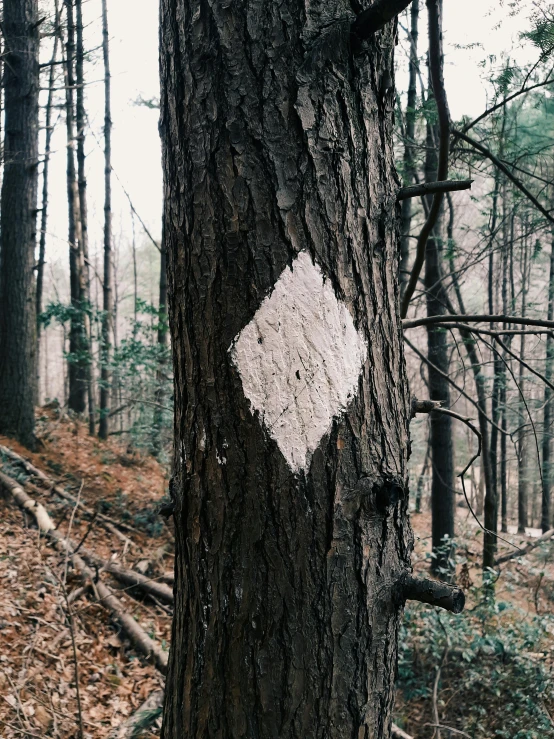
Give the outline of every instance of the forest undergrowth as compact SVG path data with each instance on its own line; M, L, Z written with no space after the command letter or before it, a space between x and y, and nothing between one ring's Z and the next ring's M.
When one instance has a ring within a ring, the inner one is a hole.
M162 675L138 650L96 591L95 583L81 577L66 554L57 550L38 529L33 516L17 507L7 489L1 490L0 510L0 738L49 737L92 739L159 736ZM505 564L499 574L483 585L480 567L481 532L465 508L457 508L458 537L451 553L457 583L465 589L468 601L464 614L456 616L418 604L408 604L400 637L396 723L414 739L448 739L452 737L530 739L554 735L554 615L554 573L552 544L544 544L528 555ZM173 562L173 525L157 513L168 486L167 470L150 456L114 441L102 442L88 436L86 426L53 407L40 409L37 416L38 450L35 454L0 436L0 472L17 482L31 497L46 508L61 535L72 542L82 556L93 552L95 579L107 583L128 614L166 654L170 637L171 604L120 581L105 566L111 561L127 571L140 572L147 581L171 585ZM430 516L427 512L411 516L415 535L414 570L421 575L428 573ZM129 722L149 697L153 699L141 722L131 729ZM51 481L48 485L8 451L31 463ZM528 538L512 534L506 537L519 544ZM80 505L59 495L60 490L70 494ZM511 550L500 541L500 555Z

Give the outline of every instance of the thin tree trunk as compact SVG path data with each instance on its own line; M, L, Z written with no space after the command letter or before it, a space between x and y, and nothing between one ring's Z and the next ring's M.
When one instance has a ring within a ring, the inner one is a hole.
M49 169L51 153L51 145L54 128L52 121L53 102L54 94L53 90L54 84L59 42L58 25L60 21L58 8L56 8L55 17L55 27L53 45L49 75L49 89L45 112L45 145L43 163L42 192L41 224L39 238L39 253L37 265L36 290L37 343L37 367L39 367L40 357L41 327L40 318L43 307L43 290L47 225L48 221ZM40 370L38 371L37 388L39 384Z
M107 6L107 0L102 0L103 53L104 71L105 98L104 135L105 174L104 233L104 271L103 294L102 343L101 352L102 358L101 369L99 437L107 440L109 433L109 390L111 374L110 370L111 352L111 328L113 319L112 274L112 223L111 200L111 82L109 52L109 40Z
M432 561L432 568L435 573L449 568L449 553L444 546L454 537L455 520L454 455L452 417L442 414L432 414L430 418L430 434L432 469L431 505L432 511L432 549L439 551ZM428 359L440 372L430 366L428 370L430 399L440 401L448 408L450 407L450 385L443 375L449 372L449 356L446 330L430 325L427 332L428 340ZM427 243L426 250L424 283L426 291L427 315L437 315L445 313L447 298L441 268L440 229L441 217ZM437 172L437 159L432 126L427 123L427 147L425 173L426 181L431 181ZM430 89L428 98L432 100L432 93Z
M80 214L83 279L82 283L84 289L82 298L84 327L88 349L88 361L86 367L87 399L89 432L92 436L95 433L96 404L93 374L93 353L91 317L90 278L89 259L88 228L87 185L85 161L85 132L86 122L85 99L84 54L82 0L75 0L76 18L76 112L78 183Z
M549 386L545 384L542 453L542 494L541 517L541 527L543 534L551 528L551 496L552 474L551 456L552 397L553 393ZM548 295L548 320L554 320L554 232L552 238L550 262L550 269ZM550 383L554 376L554 339L551 334L547 334L545 376Z
M496 551L497 511L496 490L494 486L491 465L491 456L489 452L489 434L487 412L486 379L482 371L475 340L470 332L459 330L463 341L473 373L477 393L479 430L481 435L481 462L478 513L483 507L485 518L484 526L486 530L484 534L483 553L483 568L493 567ZM460 315L466 312L452 249L450 249L450 265L452 281L458 302ZM453 242L453 228L454 212L452 200L449 196L448 201L450 213L448 231L449 242ZM484 505L481 504L484 489ZM445 303L449 303L447 295ZM452 312L457 312L451 307Z
M402 353L397 284L399 231L394 202L393 91L383 94L380 82L393 74L394 24L388 24L362 54L354 54L343 24L328 24L344 9L341 2L213 3L207 13L201 0L161 0L161 125L165 186L165 223L176 404L173 493L176 537L175 607L162 732L163 739L230 739L240 737L271 739L384 739L390 735L400 611L394 592L411 548L406 499L408 391ZM335 384L352 394L341 410L330 402ZM329 322L337 310L344 320L333 329ZM348 346L341 347L343 331L349 336Z
M528 470L527 425L530 421L523 400L526 391L525 368L520 361L518 381L520 397L519 402L518 462L518 533L524 533L528 523ZM526 317L527 306L529 247L528 224L525 218L524 225L522 267L521 312L522 317ZM526 335L522 332L519 355L521 360L525 361L526 353Z
M70 292L72 311L70 322L68 371L69 387L68 405L71 410L80 414L87 409L87 381L89 360L88 355L89 348L86 335L85 312L86 287L84 257L82 245L81 212L75 160L75 107L74 90L76 85L74 64L76 55L75 38L74 0L64 0L67 18L67 37L64 70L66 93L67 167L68 223L69 258L70 270ZM61 23L58 30L62 36Z
M423 495L423 491L425 482L425 478L429 464L430 458L430 444L428 439L427 445L426 452L421 472L419 476L417 485L416 489L415 508L415 513L419 514L421 511L421 504Z
M506 534L508 530L508 512L507 459L507 410L506 406L507 398L507 377L506 364L510 357L504 351L499 376L499 406L501 417L501 427L504 433L501 435L500 444L501 516L501 531ZM513 234L508 225L508 214L507 185L505 177L502 182L502 216L503 220L502 233L502 308L503 314L507 316L510 305L508 275L512 251ZM508 336L505 343L510 344L512 338Z
M34 405L37 377L36 304L35 280L33 273L35 262L38 178L39 88L39 32L37 0L4 0L2 31L5 57L3 84L5 95L4 172L0 202L0 229L2 240L0 268L0 433L12 436L30 448L35 445L34 426Z
M415 169L414 153L417 94L417 82L418 60L417 52L419 11L419 0L413 0L411 7L410 52L409 65L409 81L407 101L404 155L404 182L409 185L413 184ZM401 208L401 235L400 288L402 296L409 277L410 245L410 235L412 215L412 198L407 198L402 201Z
M163 407L164 403L164 376L167 371L167 349L169 336L167 321L167 274L165 233L162 233L162 240L160 252L160 271L159 294L158 325L157 339L159 355L159 365L156 380L157 385L155 395L154 418L153 429L154 427L153 451L156 456L162 451Z

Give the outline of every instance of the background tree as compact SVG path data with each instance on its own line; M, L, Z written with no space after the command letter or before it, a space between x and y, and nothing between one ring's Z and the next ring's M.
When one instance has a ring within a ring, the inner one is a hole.
M33 271L35 263L38 176L39 54L38 0L5 0L3 7L3 33L5 49L3 88L5 110L4 167L0 207L0 432L16 438L31 449L34 445L34 402L37 377L36 308L35 280Z

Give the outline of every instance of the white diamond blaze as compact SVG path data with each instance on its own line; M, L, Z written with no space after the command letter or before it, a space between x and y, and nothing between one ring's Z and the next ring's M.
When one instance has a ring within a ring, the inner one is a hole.
M253 412L257 411L267 431L276 442L293 472L308 469L314 451L319 445L323 436L329 432L333 419L341 414L358 391L359 378L367 356L367 345L363 334L356 329L351 315L345 304L337 298L331 285L307 252L301 252L290 267L283 271L270 294L263 302L253 318L236 337L229 349L233 361L240 375L244 392Z

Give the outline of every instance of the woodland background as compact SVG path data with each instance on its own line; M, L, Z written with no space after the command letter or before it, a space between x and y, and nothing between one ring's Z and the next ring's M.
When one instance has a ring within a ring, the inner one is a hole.
M41 96L38 237L36 276L43 289L37 306L38 374L35 450L0 437L1 482L13 495L15 487L44 504L62 537L72 538L92 571L108 573L121 610L106 608L69 568L70 555L61 562L6 497L0 525L0 736L159 736L160 692L170 630L173 528L159 512L169 498L173 397L161 215L161 170L158 158L157 4L148 2L130 10L128 3L63 0L41 3ZM407 319L449 312L460 319L434 331L433 349L424 325L407 331L406 353L412 394L419 398L432 397L433 384L455 415L443 424L433 446L428 413L412 420L411 494L412 522L416 537L415 568L454 581L467 592L468 607L462 616L438 613L422 605L409 605L402 633L396 717L397 736L534 738L554 735L553 619L554 579L551 506L554 345L552 330L489 320L467 329L464 314L518 316L525 319L554 319L554 66L554 5L523 2L446 4L444 26L446 46L445 75L454 127L450 179L473 179L472 189L448 194L432 243L436 266L417 283ZM433 179L440 133L428 78L425 15L415 2L398 21L396 109L396 148L399 174L405 186ZM403 290L411 271L415 244L430 205L423 199L403 200ZM452 502L449 512L430 511L433 484ZM121 619L122 611L141 629L134 637ZM495 551L488 546L483 528L494 529ZM486 447L467 470L485 437ZM150 650L154 664L139 657Z

